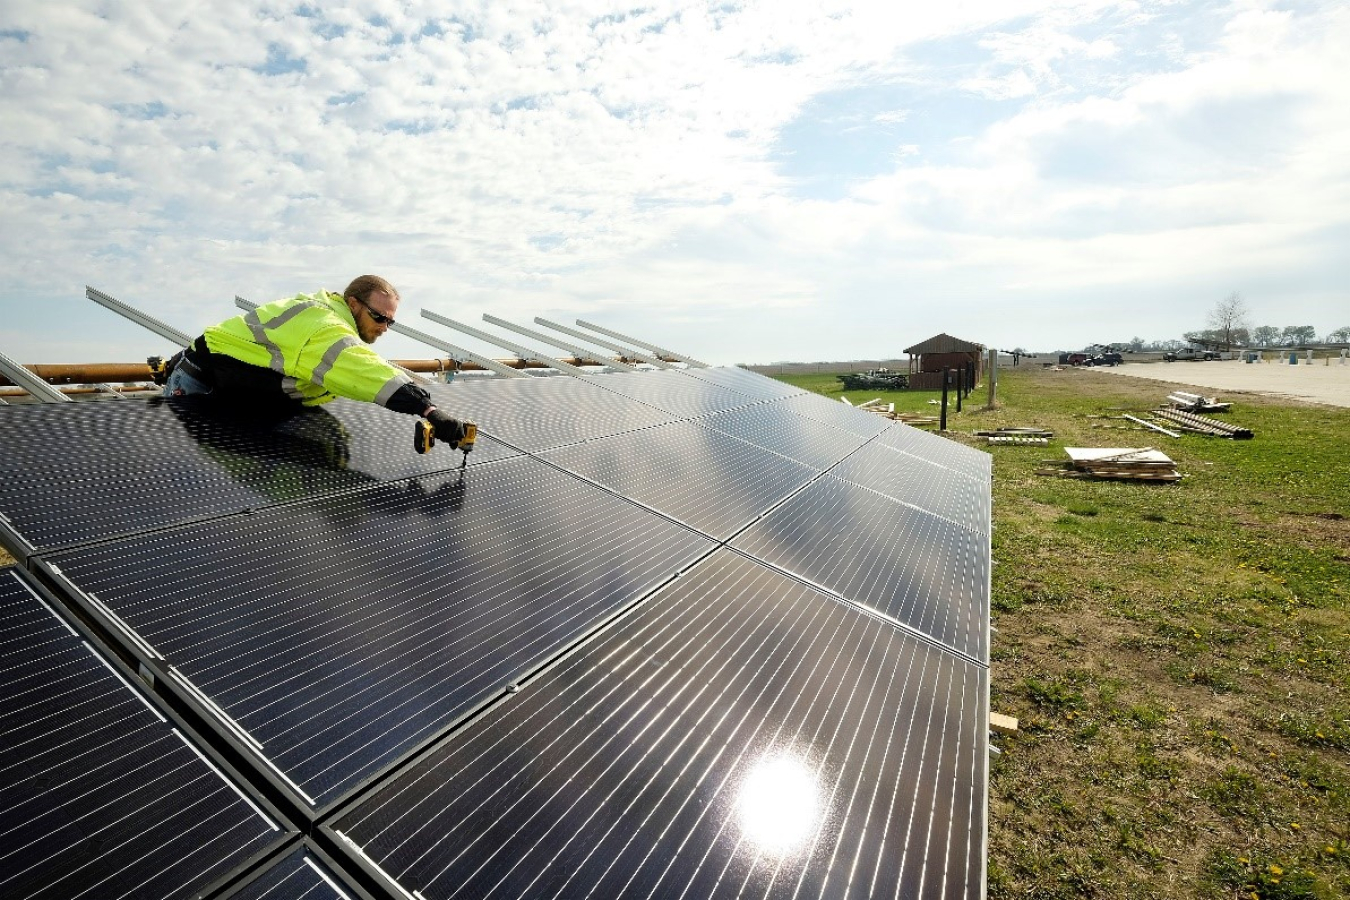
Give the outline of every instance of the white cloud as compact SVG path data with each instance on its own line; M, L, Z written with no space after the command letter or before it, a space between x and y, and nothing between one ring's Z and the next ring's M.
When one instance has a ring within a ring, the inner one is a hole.
M273 3L104 5L14 1L0 24L0 192L9 215L0 224L1 307L78 295L89 281L192 330L228 313L234 291L260 299L379 270L412 297L454 298L461 318L539 308L610 311L694 341L713 339L689 323L716 323L723 360L882 353L946 328L940 305L910 311L898 336L864 324L893 316L896 296L968 297L980 328L1017 330L1028 316L1003 317L1001 304L1039 294L1049 307L1081 289L1171 291L1155 330L1159 338L1195 326L1177 310L1179 297L1243 288L1223 279L1234 271L1258 281L1285 269L1345 274L1320 257L1327 232L1345 226L1350 113L1337 73L1350 22L1339 6L1141 2L982 2L913 10L882 2L653 3L638 11L582 0L545 4L360 2L333 8ZM787 129L822 96L886 88L897 97L838 130L878 145L873 169L853 172L841 147L835 175L850 186L839 197L807 199L776 155ZM1327 285L1309 284L1306 297L1329 297ZM1201 320L1211 298L1200 296L1191 319ZM1002 342L1033 344L1036 336L1012 333Z

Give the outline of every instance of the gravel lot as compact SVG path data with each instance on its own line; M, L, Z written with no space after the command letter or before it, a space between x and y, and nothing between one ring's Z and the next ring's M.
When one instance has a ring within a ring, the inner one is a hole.
M1129 363L1114 367L1095 367L1094 372L1150 379L1207 389L1191 392L1214 396L1214 391L1225 393L1254 393L1285 397L1302 401L1350 408L1350 360L1343 365L1339 359L1317 360L1311 365L1305 365L1302 357L1296 366L1269 360L1251 364L1238 360L1206 361L1181 361L1170 363Z

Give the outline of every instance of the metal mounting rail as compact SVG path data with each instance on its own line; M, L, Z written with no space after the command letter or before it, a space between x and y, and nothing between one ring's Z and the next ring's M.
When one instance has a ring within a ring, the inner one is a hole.
M515 354L523 360L540 362L552 367L563 373L577 377L585 377L589 374L578 367L506 340L499 337L434 313L424 308L420 311L422 316L447 327L453 328L471 336L503 348Z
M86 286L86 296L95 302L119 314L181 347L187 347L193 342L191 337L151 316L140 311L90 286Z
M482 318L489 323L515 332L532 339L542 341L570 352L579 360L592 360L599 364L621 371L638 371L635 367L619 361L610 359L597 352L515 324L485 313Z
M396 323L390 326L390 330L433 347L446 353L458 362L472 362L488 370L505 377L528 377L522 373L488 357L480 355L440 340L434 336L400 324ZM236 305L247 310L256 309L258 305L236 295L235 300ZM424 377L399 367L417 380L426 381Z
M708 364L648 342L640 340L583 320L577 319L576 324L582 327L605 334L616 339L634 343L653 352L694 367L708 367Z
M61 402L72 402L70 398L27 369L27 368L0 352L0 373L4 374L12 384L22 388L36 399L44 403Z
M672 368L669 363L657 357L629 347L614 343L605 339L550 321L541 317L535 317L535 323L613 350L625 356L638 359L658 368L665 369Z

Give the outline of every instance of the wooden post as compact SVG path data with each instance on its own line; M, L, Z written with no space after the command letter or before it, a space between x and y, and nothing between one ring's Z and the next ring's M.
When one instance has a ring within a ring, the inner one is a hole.
M956 412L962 412L962 399L966 388L965 381L965 367L956 369Z
M986 409L995 409L996 400L997 360L999 350L991 348L988 352L988 396ZM1016 356L1014 356L1015 363L1016 365Z
M951 369L944 369L943 372L940 423L939 430L945 432L947 428L948 394L948 386L951 379Z

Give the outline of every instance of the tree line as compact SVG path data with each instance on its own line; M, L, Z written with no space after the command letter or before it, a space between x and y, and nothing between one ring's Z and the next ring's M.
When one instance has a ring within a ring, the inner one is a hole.
M1233 346L1268 347L1295 347L1319 342L1317 329L1311 325L1292 325L1280 327L1269 325L1250 327L1251 313L1240 293L1234 292L1218 302L1208 315L1207 329L1184 334L1187 341L1221 343ZM1350 324L1327 333L1323 339L1325 343L1350 343Z

